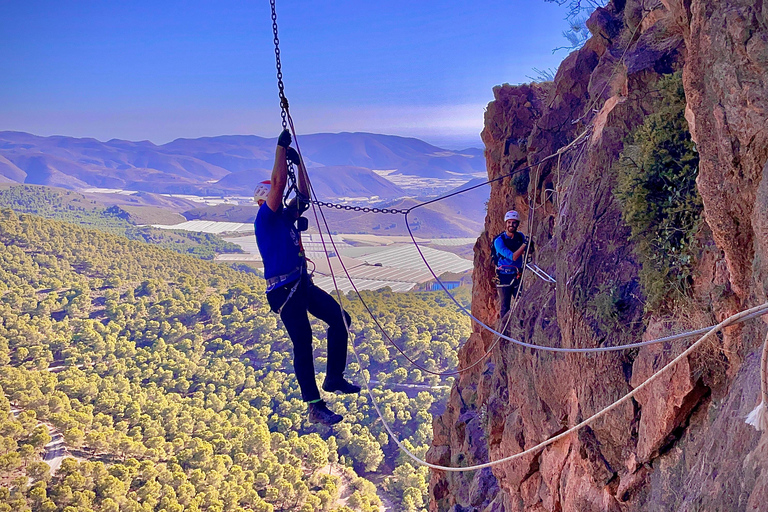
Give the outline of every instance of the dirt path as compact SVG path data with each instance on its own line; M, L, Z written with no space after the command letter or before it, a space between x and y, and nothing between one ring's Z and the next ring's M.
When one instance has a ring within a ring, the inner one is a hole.
M49 433L53 439L44 448L43 461L49 465L50 469L50 474L54 475L59 468L62 462L65 457L72 457L69 453L62 434L56 431L51 433L51 428L49 425Z
M57 430L53 425L45 422L41 422L36 426L45 426L48 430L51 441L45 445L42 458L41 460L47 463L50 468L50 475L54 475L61 465L64 458L69 457L75 458L79 461L85 460L71 455L68 448L65 443L62 433ZM22 410L14 407L10 410L14 416L17 416Z
M352 478L349 478L341 466L329 464L319 470L319 472L333 475L339 477L338 489L339 491L339 497L335 503L338 506L346 506L348 500L354 491L352 484ZM367 475L365 477L376 485L377 494L382 504L380 508L380 512L395 512L397 509L389 496L385 493L381 484L386 475Z
M377 495L381 501L382 505L380 509L384 512L396 512L397 510L395 503L393 503L389 495L384 491L383 484L383 480L389 475L378 474L365 477L376 485Z

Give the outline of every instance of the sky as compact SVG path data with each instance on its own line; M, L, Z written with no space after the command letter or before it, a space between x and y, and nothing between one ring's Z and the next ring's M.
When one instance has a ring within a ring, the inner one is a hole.
M159 144L179 138L239 134L275 137L281 130L269 0L134 0L130 2L69 0L0 0L0 130L17 130L36 134L152 141ZM417 137L447 148L480 147L483 113L496 84L529 82L537 69L555 69L568 52L552 50L564 45L565 9L543 0L410 0L277 0L278 25L286 96L298 133L361 131Z

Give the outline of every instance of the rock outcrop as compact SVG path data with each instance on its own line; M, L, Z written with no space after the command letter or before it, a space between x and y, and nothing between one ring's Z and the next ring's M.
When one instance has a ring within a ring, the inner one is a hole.
M711 325L744 308L766 301L768 294L768 108L768 3L764 0L614 0L594 13L587 24L594 37L564 60L552 84L496 87L486 113L483 137L490 180L521 171L493 183L484 232L476 244L472 314L496 327L498 316L489 247L493 237L501 231L504 211L515 207L524 219L521 228L538 243L537 264L558 278L556 287L528 276L522 296L503 325L513 338L540 345L567 347L597 347L657 338L671 332ZM759 399L759 356L766 325L758 320L727 329L717 341L706 345L623 406L575 434L529 456L473 473L432 471L430 510L522 511L765 510L768 493L768 437L743 422ZM456 381L445 413L435 419L430 462L459 467L478 464L516 454L573 426L628 393L682 351L683 342L598 354L556 354L522 348L477 327L459 355L462 366L469 366L490 351L485 361L465 372ZM697 185L703 201L705 222L702 256L696 265L691 305L673 315L644 312L637 261L613 191L617 183L612 169L627 136L653 108L654 88L662 75L683 70L687 119L701 159ZM598 305L607 294L621 313L621 324L606 319Z

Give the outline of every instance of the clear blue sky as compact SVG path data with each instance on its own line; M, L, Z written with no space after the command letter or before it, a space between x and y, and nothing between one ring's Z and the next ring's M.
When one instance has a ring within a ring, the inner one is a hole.
M268 0L178 0L86 1L0 0L0 130L22 130L45 136L54 134L166 142L176 138L236 134L277 135L280 127L269 4ZM493 85L526 82L535 68L556 68L567 52L551 50L563 45L564 9L543 0L426 0L369 2L362 0L277 0L278 17L286 92L299 133L365 131L413 136L455 147L480 138L484 106L491 100Z

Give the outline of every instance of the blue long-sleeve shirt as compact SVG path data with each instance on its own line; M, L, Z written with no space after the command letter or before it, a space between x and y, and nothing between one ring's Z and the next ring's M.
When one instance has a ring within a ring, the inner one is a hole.
M523 262L524 256L520 255L517 259L514 259L514 252L520 248L526 241L525 237L521 232L516 232L513 237L509 237L505 231L494 239L494 247L498 257L497 267L500 273L515 273L523 267Z
M268 282L267 291L296 280L301 276L302 270L305 270L305 261L299 232L294 225L295 217L294 212L287 211L281 204L278 212L273 212L265 202L259 209L254 223L257 245L264 264L264 277Z

